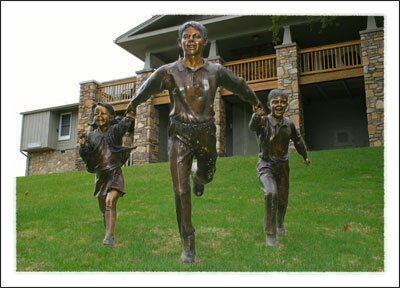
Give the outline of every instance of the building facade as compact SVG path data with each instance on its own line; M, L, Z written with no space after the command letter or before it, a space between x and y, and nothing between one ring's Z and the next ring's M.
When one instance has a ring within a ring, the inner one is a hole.
M383 16L341 16L330 18L332 24L322 29L323 17L291 16L255 16L159 15L152 18L117 38L115 43L144 62L144 67L132 77L103 83L88 81L81 83L79 102L71 113L71 138L63 150L66 140L61 137L43 147L35 147L35 140L25 127L28 122L36 123L34 118L45 111L24 112L23 129L20 150L29 153L28 175L72 170L85 168L77 153L78 135L88 130L87 124L90 120L91 104L105 100L113 105L118 114L122 114L137 88L161 65L175 61L180 57L181 52L176 42L180 25L189 20L201 22L208 30L209 43L204 52L208 61L220 63L245 79L261 100L265 101L269 90L276 88L284 89L290 96L288 115L300 129L310 150L331 149L347 147L384 146L384 41ZM169 105L169 97L166 91L153 97L138 107L134 126L124 137L125 146L136 146L127 165L168 161L167 148L167 136ZM251 107L227 90L221 88L216 95L214 105L217 130L217 151L220 156L246 155L257 154L258 150L255 136L247 127L252 112ZM56 116L66 112L64 108L48 109L49 131L64 121L67 116ZM49 135L41 131L41 140Z
M26 175L33 175L53 173L75 170L77 134L76 129L78 121L78 104L72 104L63 106L55 107L32 111L23 112L21 144L20 149L27 158L26 171Z

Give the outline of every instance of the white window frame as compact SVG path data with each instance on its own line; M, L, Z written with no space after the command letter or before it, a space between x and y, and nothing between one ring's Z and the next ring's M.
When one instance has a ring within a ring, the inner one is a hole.
M70 112L66 113L62 113L60 114L59 123L58 136L58 140L69 140L71 136L72 117L72 113ZM70 115L69 132L69 134L67 135L63 135L62 137L61 133L62 129L61 128L63 115L64 116L66 115Z

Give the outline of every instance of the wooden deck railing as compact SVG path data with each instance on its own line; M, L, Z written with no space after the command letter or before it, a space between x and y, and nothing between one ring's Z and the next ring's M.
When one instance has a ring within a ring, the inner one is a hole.
M361 61L360 40L353 41L304 49L299 50L300 71L300 75L305 75L324 72L329 72L354 68L362 66ZM267 55L263 56L238 60L234 61L225 62L224 66L229 69L236 75L243 78L249 84L268 81L277 79L276 55ZM100 84L97 97L98 101L111 102L117 102L131 99L137 89L137 85L136 75L134 77L106 82ZM166 95L164 92L157 95L159 98Z
M248 83L252 83L271 80L276 79L276 55L267 55L265 56L243 59L235 61L225 62L224 66L232 71L235 75L243 78Z
M300 62L300 74L303 75L325 72L329 72L337 70L342 70L361 66L360 40L354 41L348 42L305 49L301 49L299 52Z
M99 102L115 102L127 100L131 99L136 91L136 77L129 78L112 81L101 83L98 88L97 98Z

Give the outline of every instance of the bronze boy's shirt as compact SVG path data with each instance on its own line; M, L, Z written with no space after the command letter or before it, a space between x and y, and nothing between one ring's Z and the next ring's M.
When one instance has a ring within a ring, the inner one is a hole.
M155 94L168 89L171 103L170 117L178 121L186 123L200 123L210 121L214 116L213 104L217 89L220 85L238 95L241 99L254 105L257 101L257 97L244 80L234 75L231 71L219 64L209 63L204 60L204 64L195 70L184 65L183 58L177 61L163 66L156 70L143 84L137 92L131 103L135 107Z
M288 153L289 141L292 140L297 151L305 160L307 157L307 148L301 136L297 130L293 122L288 117L283 117L279 123L277 119L270 115L264 116L258 116L254 113L249 124L249 128L254 131L256 131L259 145L259 157L267 161L274 162L288 161Z

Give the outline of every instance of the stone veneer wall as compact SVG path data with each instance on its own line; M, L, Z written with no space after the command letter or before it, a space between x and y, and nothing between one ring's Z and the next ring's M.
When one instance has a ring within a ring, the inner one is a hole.
M98 87L99 84L95 81L84 82L80 83L80 94L78 112L77 135L78 133L76 148L75 150L76 154L76 160L75 162L76 170L82 170L86 169L85 164L79 155L79 140L80 136L84 133L88 133L90 130L90 126L87 124L92 121L91 116L91 108L96 99Z
M136 147L133 153L133 164L141 164L158 162L158 155L159 133L158 129L159 125L159 114L152 102L153 96L145 102L139 105L136 110L136 115L134 133L133 142ZM153 71L152 69L150 70L137 71L137 76L138 86L142 85L146 79L150 76Z
M216 130L216 147L218 156L226 156L226 112L225 103L221 96L220 90L222 89L218 88L215 96L214 103L215 118ZM223 60L219 56L215 56L215 57L207 59L209 63L218 63L222 64Z
M43 151L39 152L29 153L29 157L28 175L35 175L57 173L77 170L76 169L76 153L75 149L70 149L63 152L57 150L51 151Z
M299 128L304 138L304 127L302 107L301 96L299 86L299 71L298 52L298 48L296 43L275 46L276 52L277 74L277 85L278 89L284 90L289 96L288 110L286 114L293 121L297 128Z
M220 87L217 91L214 102L215 117L216 131L216 147L218 156L223 157L221 156L226 156L226 110L224 101L221 96L220 91Z
M305 138L303 112L300 89L299 88L299 70L298 51L298 47L296 43L291 43L289 44L280 45L275 47L276 51L277 78L277 88L285 91L289 96L288 110L287 110L286 114L294 123L297 129L299 129L304 140ZM293 143L291 142L289 149L293 152L295 149Z
M369 140L370 146L382 146L384 143L384 33L383 28L378 28L369 31L365 30L360 32L361 40L361 46L362 62L364 74L364 79L368 126Z

